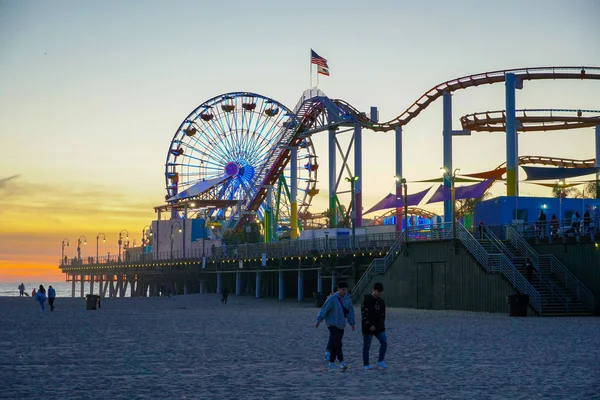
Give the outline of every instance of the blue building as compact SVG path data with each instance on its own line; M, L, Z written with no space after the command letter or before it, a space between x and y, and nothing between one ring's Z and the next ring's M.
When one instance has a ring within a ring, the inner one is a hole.
M597 220L600 210L600 199L583 199L563 198L565 199L542 197L524 197L502 196L493 199L482 201L475 206L475 211L474 224L476 225L482 222L489 226L495 226L507 224L516 220L521 221L525 224L531 224L537 221L542 209L546 215L547 221L550 221L554 214L557 219L570 221L576 210L582 219L587 209L590 212L591 218Z

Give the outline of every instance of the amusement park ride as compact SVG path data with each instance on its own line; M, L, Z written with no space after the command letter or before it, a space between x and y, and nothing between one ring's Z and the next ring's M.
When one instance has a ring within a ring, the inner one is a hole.
M540 67L489 72L455 79L434 86L397 117L387 122L379 122L376 108L372 107L369 117L341 99L332 99L315 89L306 91L293 111L275 100L255 93L235 92L216 96L197 107L180 124L170 144L165 164L166 204L154 208L160 221L165 214L170 218L198 218L221 231L246 229L252 223L261 223L266 241L272 241L286 233L294 240L304 228L323 227L325 219L331 227L336 227L339 219L352 215L353 226L363 226L362 187L362 129L382 132L395 131L395 158L396 194L399 204L388 216L396 215L397 230L401 230L402 216L402 145L403 127L441 96L443 103L443 166L446 171L453 171L452 138L458 135L470 135L472 131L506 132L506 163L496 170L501 175L506 173L507 196L518 196L518 165L528 163L575 168L600 167L600 111L583 110L515 109L515 91L523 88L523 81L548 79L600 80L600 67ZM596 126L595 159L580 161L527 156L518 158L518 132L574 129ZM452 126L452 92L482 85L503 82L506 88L506 109L465 115L461 119L462 130L454 130ZM328 175L329 213L312 214L309 209L314 196L320 192L317 187L319 166L311 136L321 132L328 132ZM343 207L338 198L340 183L345 176L353 180L353 197L349 205ZM336 137L343 133L350 133L352 137L348 149L344 152ZM450 199L444 199L444 219L451 219L452 207ZM426 210L408 208L410 215L432 216ZM451 177L446 174L442 183L448 190L451 185ZM348 162L352 148L354 161L352 170ZM341 153L341 167L337 162Z

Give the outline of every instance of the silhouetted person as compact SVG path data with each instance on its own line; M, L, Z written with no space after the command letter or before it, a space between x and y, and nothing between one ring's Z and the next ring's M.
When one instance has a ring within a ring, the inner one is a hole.
M581 219L579 213L576 211L575 211L572 216L571 223L572 227L575 232L575 234L578 234L579 232L581 221Z
M526 263L526 278L531 284L533 277L532 278L533 273L533 266L529 258L527 258Z
M50 306L50 311L54 311L54 303L56 295L55 290L51 285L50 285L48 289L48 302Z
M363 359L364 369L368 370L372 369L369 359L369 352L373 337L379 341L380 345L378 360L379 367L385 369L387 366L384 360L387 348L387 336L385 332L385 316L386 318L385 304L381 296L383 289L383 285L378 282L374 284L372 294L365 295L361 308L363 344Z
M46 290L45 290L43 285L40 285L38 290L34 297L35 300L40 303L42 313L45 309L44 308L44 306L46 299Z
M591 222L591 216L589 212L589 210L586 210L584 214L583 219L584 233L588 233Z
M553 214L550 221L550 232L551 236L554 236L558 234L560 226L560 223L555 214Z
M540 236L542 237L545 237L546 229L546 215L542 208L538 217L540 232L541 232Z
M18 287L20 295L20 297L23 297L24 296L25 288L24 283L21 283Z
M222 292L222 296L221 301L223 304L227 304L228 299L229 291L228 289L223 289Z
M32 294L31 295L33 299L36 295L36 292L37 294L35 287L32 291Z

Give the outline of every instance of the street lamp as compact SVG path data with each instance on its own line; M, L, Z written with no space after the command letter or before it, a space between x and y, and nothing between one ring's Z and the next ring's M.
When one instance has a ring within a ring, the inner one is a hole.
M181 233L182 231L182 227L181 223L177 220L175 220L171 223L170 230L170 249L171 257L172 259L173 246L174 236L173 231L173 227L176 225L178 225L178 232Z
M350 177L346 177L345 180L350 183L351 187L351 196L352 212L351 217L352 215L352 230L353 242L354 240L355 231L356 213L355 188L355 182L359 180L359 176L354 176Z
M65 244L68 248L69 244L69 240L66 238L64 238L61 243L61 263L64 263L64 256L65 258L64 252Z
M123 232L127 233L126 234L126 238L128 241L128 234L129 236L127 229L120 230L118 243L119 249L118 262L121 262L121 248L123 243L122 236Z
M451 176L446 168L442 167L441 170L444 176L450 179L451 185L451 191L452 213L452 236L455 247L456 251L456 220L455 189L455 184L456 174L460 172L460 169L454 169Z
M562 214L562 201L564 193L564 191L565 181L561 179L561 180L558 181L558 186L560 187L559 198L559 233L563 232L562 231L562 223L563 219Z
M146 228L148 228L148 236L152 236L153 234L153 232L151 226L147 225L143 227L142 234L142 244L143 252L145 251L145 247L146 245L149 241L146 236Z
M84 245L88 244L87 243L87 240L85 236L83 236L83 235L79 237L78 240L77 250L78 260L81 260L81 248L80 250L81 240L83 237L84 241Z
M103 238L103 243L107 242L106 241L106 238L104 233L98 233L96 243L96 262L98 265L99 261L98 253L99 245L99 239L101 235Z

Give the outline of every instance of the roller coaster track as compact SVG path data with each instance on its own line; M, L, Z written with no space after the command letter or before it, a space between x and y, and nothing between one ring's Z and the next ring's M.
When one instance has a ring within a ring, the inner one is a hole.
M426 92L401 114L390 121L379 123L372 120L345 101L326 97L316 97L308 99L303 103L297 113L298 126L292 138L286 135L277 145L272 154L273 158L267 163L264 178L246 211L238 221L234 228L239 228L249 218L249 214L257 210L265 199L268 187L274 184L289 161L291 148L298 145L303 138L302 134L316 128L320 130L346 123L357 122L369 130L385 132L407 124L446 92L451 92L472 87L503 82L507 73L513 73L518 80L561 80L565 79L578 80L591 79L600 81L600 67L566 67L540 67L502 70L466 76L441 83L435 86Z
M524 109L520 110L516 110L516 118L518 122L517 130L522 132L535 131L540 131L563 130L593 127L600 124L600 111L591 110L561 109ZM505 132L506 119L505 110L474 113L466 115L460 118L462 128L466 130L482 132Z

